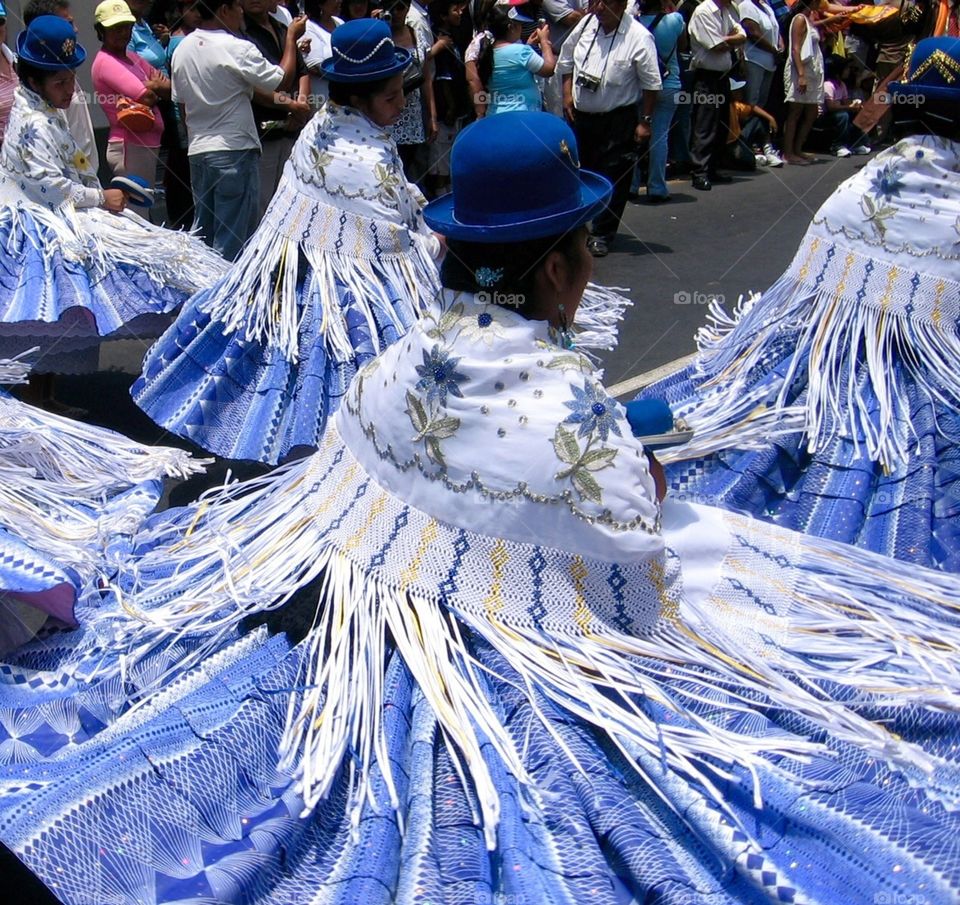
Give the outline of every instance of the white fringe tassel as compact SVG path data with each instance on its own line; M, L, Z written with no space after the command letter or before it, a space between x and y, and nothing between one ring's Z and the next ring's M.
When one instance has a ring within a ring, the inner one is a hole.
M838 293L827 278L819 289L805 284L788 272L762 296L752 295L745 303L741 300L731 317L715 302L710 305L710 325L699 331L697 370L701 400L688 420L702 434L715 433L730 445L740 446L738 431L745 426L748 439L751 432L750 417L743 421L744 408L762 404L795 424L801 410L809 452L817 452L838 435L849 437L858 451L864 447L869 457L890 471L909 459L917 442L907 398L894 363L899 362L930 397L951 408L960 405L960 334L951 319L917 315ZM790 338L790 363L783 379L769 380L749 390L749 384L772 365L771 351L779 339ZM798 375L806 378L807 392L804 408L789 407L786 400ZM876 415L863 391L869 386L880 407ZM866 381L857 381L858 368L866 371Z
M320 296L324 318L322 328L328 348L340 360L348 360L355 354L341 309L341 299L345 292L352 295L355 309L365 314L373 343L379 343L374 308L382 318L390 317L400 334L406 330L394 313L398 298L408 302L417 317L439 292L438 274L426 237L411 232L411 248L407 254L384 255L379 259L356 257L330 251L262 228L245 248L239 261L203 306L213 318L223 323L225 332L241 332L246 341L259 341L280 349L288 361L298 361L298 337L303 309L297 302L297 280L301 252L314 270L310 285L303 288L303 297ZM391 286L396 297L391 297L386 286Z
M578 348L600 350L613 350L619 342L619 324L623 319L627 307L632 306L632 301L622 295L630 290L619 287L605 287L589 282L574 317L574 325L577 329L576 344Z
M386 578L366 572L326 536L329 525L290 503L303 494L303 463L294 463L256 482L231 488L201 501L177 523L139 540L156 549L136 561L147 592L117 593L121 607L137 621L125 621L126 668L156 647L175 644L184 636L207 637L177 664L178 671L202 660L245 615L278 607L308 581L325 575L300 694L291 696L283 745L285 766L295 769L308 810L327 793L348 752L353 760L350 808L355 824L363 802L370 800L369 770L376 764L396 805L381 719L388 632L427 697L475 789L488 844L493 843L498 815L497 794L480 750L481 733L536 800L537 791L523 770L523 758L484 696L483 668L473 659L461 626L466 625L496 648L515 671L534 709L536 689L604 732L656 789L658 776L642 768L638 758L648 754L664 767L699 783L724 808L716 777L729 778L735 765L750 772L757 805L763 800L761 774L779 770L767 757L781 755L798 760L826 752L824 747L785 733L763 737L739 735L697 716L690 705L726 695L725 708L753 710L757 699L805 719L913 777L931 775L934 758L822 690L824 677L856 691L857 704L894 707L921 705L953 712L960 710L960 588L944 576L892 571L888 559L806 539L796 550L801 570L779 569L771 598L790 605L779 621L778 645L746 652L712 607L683 601L679 612L664 612L660 628L647 637L627 636L611 628L592 634L548 634L455 611L411 585L414 575ZM664 707L680 716L679 722L657 721L645 714L634 698ZM917 625L921 607L932 628ZM165 573L150 588L153 568Z

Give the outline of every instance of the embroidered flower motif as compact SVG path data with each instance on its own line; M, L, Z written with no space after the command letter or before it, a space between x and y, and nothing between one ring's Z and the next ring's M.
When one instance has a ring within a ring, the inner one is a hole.
M478 286L485 287L492 287L497 285L504 276L504 268L493 268L482 266L475 271L475 279Z
M26 147L30 147L38 139L39 135L38 131L35 125L31 123L24 128L20 134L20 144Z
M74 168L81 172L86 172L91 170L89 158L82 152L84 151L77 149L72 157Z
M585 447L581 449L576 436L559 424L551 441L556 455L566 467L554 475L557 480L570 479L582 500L588 500L602 505L602 487L593 474L612 465L618 454L618 450L606 447L591 448L594 438L589 439Z
M460 358L451 358L448 353L441 350L439 345L435 344L429 354L423 350L423 365L415 366L420 379L416 385L417 389L425 392L428 402L438 400L441 405L446 405L448 393L462 399L462 393L458 384L470 380L467 376L455 370Z
M900 197L900 190L904 184L895 164L888 163L878 172L874 176L871 183L872 192L876 197L889 201L896 197Z
M504 326L494 311L486 308L477 313L472 312L459 321L460 331L464 337L475 341L483 342L487 348L491 348L496 340L501 339L505 336Z
M562 423L579 424L577 436L584 437L596 432L602 441L606 442L611 431L618 437L622 436L616 417L616 402L596 383L588 382L584 388L570 384L575 400L564 402L565 406L574 411Z
M429 411L424 406L421 400L411 391L407 390L405 396L407 404L405 411L417 433L412 439L414 443L423 440L428 459L445 469L446 465L442 450L442 441L452 437L460 427L460 419L453 416L444 416L431 407Z

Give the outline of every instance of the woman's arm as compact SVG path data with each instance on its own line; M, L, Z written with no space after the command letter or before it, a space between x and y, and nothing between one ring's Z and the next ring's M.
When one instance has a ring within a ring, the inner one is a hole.
M8 130L5 142L11 152L8 169L30 199L43 206L53 210L69 205L79 208L107 206L107 202L114 199L102 190L94 175L88 173L86 185L78 157L81 153L64 125L61 132L44 118L30 117L13 131ZM81 178L71 178L74 173Z
M551 77L555 71L557 60L549 38L549 27L546 24L532 34L529 43L535 43L539 48L543 62L537 74L545 78Z
M488 104L487 94L480 77L477 61L471 60L465 64L465 69L468 88L470 92L475 114L478 119L485 117L487 112Z
M422 87L421 97L424 104L427 117L426 123L427 129L427 141L432 142L436 140L438 133L438 125L433 76L433 62L425 53L424 57L423 68L424 81Z
M797 86L800 94L806 93L807 87L806 77L801 56L802 45L806 35L805 30L808 26L806 18L802 15L797 15L791 25L791 61L798 75Z

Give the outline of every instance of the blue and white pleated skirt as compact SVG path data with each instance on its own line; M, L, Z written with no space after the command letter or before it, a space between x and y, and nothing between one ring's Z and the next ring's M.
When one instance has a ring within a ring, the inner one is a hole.
M575 714L581 700L566 706L518 673L503 653L463 622L458 628L481 695L517 750L538 794L522 789L479 726L480 752L500 802L493 848L486 841L471 766L448 738L409 665L387 638L378 715L395 793L392 801L380 762L371 763L368 791L353 819L350 789L364 754L349 745L317 807L307 808L281 752L286 722L303 698L310 637L296 646L262 626L241 635L235 626L218 630L215 649L192 658L203 639L183 630L144 656L127 657L128 627L150 621L134 598L103 596L89 587L77 609L81 628L32 641L0 663L0 839L67 905L95 902L296 905L303 903L564 903L698 905L761 903L872 905L913 897L930 905L955 903L960 888L960 708L897 700L902 683L868 694L840 681L861 668L855 639L825 639L798 653L815 667L817 696L828 708L819 723L711 667L683 668L671 659L622 654L658 691L632 700L638 716L676 739L709 725L761 750L754 774L733 751L732 766L706 754L698 779L675 768L665 749L619 740ZM887 569L890 587L860 588L889 603L924 612L942 643L958 643L957 610L911 597L926 581L878 557L812 544L822 554L810 580L830 586L841 573L832 561L845 560L847 588ZM716 661L744 655L729 639L765 618L763 590L794 572L792 538L780 532L760 552L767 584L730 569L717 606L730 630ZM825 728L840 708L872 722L895 745L912 745L921 765L897 766ZM158 608L168 581L201 581L206 567L189 553L178 563L159 557ZM262 497L250 497L244 521L295 525L305 520L284 496L267 515ZM206 501L172 515L188 545L203 527ZM801 758L775 754L785 736L824 744ZM247 556L216 530L222 558ZM902 677L897 654L876 674ZM758 541L743 534L736 548L752 556ZM305 608L308 626L317 603L311 596ZM916 683L928 681L914 663Z
M43 221L57 216L46 211L35 217L29 204L0 208L0 357L12 357L37 345L41 352L32 359L35 372L89 371L92 363L81 352L95 349L104 339L155 338L170 324L169 313L184 302L198 287L208 285L226 265L194 237L153 226L132 214L112 215L102 211L74 211L72 224L58 229ZM193 269L188 275L182 266L185 259L193 258Z
M541 792L539 806L531 806L489 745L482 749L501 799L495 850L486 847L475 803L434 714L399 655L391 654L385 676L383 718L398 805L392 809L381 776L372 776L372 795L353 826L345 806L353 757L346 756L329 795L306 816L289 776L276 768L288 696L298 682L304 650L260 629L225 646L189 674L175 676L160 698L113 720L112 708L139 681L136 675L84 689L76 676L59 676L57 639L39 641L1 669L0 838L67 905L102 903L260 903L264 905L499 902L696 905L795 903L865 905L906 900L942 905L955 902L960 888L960 815L850 745L832 744L833 753L762 774L763 807L755 805L744 770L716 781L728 808L724 814L704 788L674 776L656 757L640 759L651 780L642 779L609 740L538 694L536 714L518 677L498 654L478 638L470 639L470 651L487 673L484 694L518 745ZM817 736L801 717L712 689L698 708L698 716L757 737L782 731ZM935 751L955 785L960 731L956 718L918 708L872 717L891 717L890 729ZM675 721L649 699L637 704L653 717ZM568 753L575 755L584 772L571 768ZM650 674L662 675L662 664L650 664Z
M75 625L74 606L81 579L72 569L62 566L12 533L0 526L0 655L20 646L33 637L51 616L63 625Z
M358 300L338 278L337 282L339 311L329 316L342 318L353 354L347 357L331 348L324 335L324 305L317 292L303 288L317 285L311 267L307 266L296 287L298 356L289 356L265 337L246 338L241 330L229 331L206 310L217 294L217 286L192 298L169 329L148 352L141 376L130 390L136 404L160 426L221 457L276 464L297 448L314 449L323 435L328 418L336 411L357 369L408 331L417 316L404 288L383 281L381 296Z
M697 459L669 464L666 469L671 493L681 499L739 511L809 535L836 540L923 566L954 572L960 571L960 410L929 391L898 358L887 365L903 401L913 435L908 458L888 470L868 455L863 436L855 439L841 428L830 432L829 440L813 453L808 448L808 436L800 430L770 437L757 448L737 449L734 435L730 448ZM805 406L808 374L805 358L798 363L793 357L798 337L788 333L771 350L747 383L751 390L768 384L773 396L785 389L783 405ZM692 365L644 389L638 398L664 398L676 412L694 411L700 402L702 382ZM846 364L839 382L855 386L873 423L878 422L878 403L861 362L855 361L852 379ZM832 421L845 424L849 403L840 397ZM795 370L790 385L785 382L792 366Z

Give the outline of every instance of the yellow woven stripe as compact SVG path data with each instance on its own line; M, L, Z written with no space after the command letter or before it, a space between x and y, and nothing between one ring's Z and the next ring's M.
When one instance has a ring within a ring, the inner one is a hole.
M386 507L388 498L386 493L382 492L372 503L362 526L348 539L344 545L344 551L349 552L357 548L373 523L381 516Z
M430 519L424 528L415 554L413 559L401 575L401 591L405 593L410 584L418 579L423 557L431 544L437 539L439 533L436 520Z
M581 557L578 555L573 558L570 568L570 573L573 580L576 597L573 617L575 622L582 632L588 633L593 619L592 614L586 605L585 586L585 581L589 574L588 570Z
M946 285L946 281L940 279L936 285L936 292L934 302L934 307L931 318L935 326L939 329L941 325L942 313L941 307L942 303L942 297L945 291Z
M814 238L810 245L809 251L807 256L799 271L799 278L804 281L808 275L811 262L819 247L821 242L820 238Z
M498 539L493 548L490 555L493 572L490 592L484 600L484 604L489 620L495 623L497 614L505 607L502 595L503 580L505 567L509 560L509 553L502 539Z
M894 285L901 272L895 265L891 265L887 277L887 282L884 293L881 299L881 306L884 312L889 308Z

